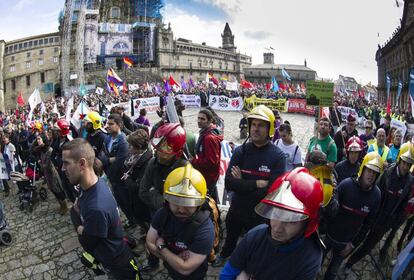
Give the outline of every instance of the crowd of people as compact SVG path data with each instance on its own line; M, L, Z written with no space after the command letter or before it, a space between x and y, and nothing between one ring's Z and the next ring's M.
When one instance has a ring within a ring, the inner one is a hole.
M295 141L289 121L283 121L279 113L261 104L246 113L240 124L242 144L234 148L225 177L225 188L230 198L230 208L225 216L226 234L219 247L221 222L216 200L224 125L212 108L202 107L197 116L198 138L186 131L183 117L179 117L180 123L171 123L165 110L159 109L159 122L150 124L144 108L137 117L128 116L122 107L113 107L105 118L99 113L100 104L115 103L137 97L159 96L147 84L133 93L106 97L93 94L76 98L75 103L85 100L93 110L84 117L80 130L61 116L65 115L67 98L60 98L45 103L46 110L34 109L33 120L27 120L26 107L2 113L0 118L2 151L8 172L20 172L30 178L33 174L27 171L35 169L37 174L42 174L47 187L59 203L58 212L62 215L69 213L80 243L85 252L81 260L98 274L109 273L117 279L136 279L158 268L161 260L173 279L205 279L209 262L214 267L222 267L219 279L315 279L321 272L322 262L328 262L323 279L335 279L341 267L346 274L387 235L386 241L381 249L380 260L385 263L389 248L398 229L405 223L404 233L398 243L398 251L414 236L413 176L411 168L414 161L414 148L410 137L391 127L390 118L411 119L399 110L383 117L375 104L370 107L363 100L335 97L336 105L351 106L364 118L365 133L358 134L356 115L348 115L343 126L333 105L330 116L317 118L317 133L309 136L309 146L304 152ZM126 231L140 230L145 236L145 245L148 253L145 263L137 264L132 248L134 242L124 235ZM14 186L13 180L2 179L4 194L9 196ZM242 94L263 96L261 91L245 90ZM197 93L208 98L212 93L207 87ZM118 206L126 217L122 222ZM18 193L25 191L17 183ZM179 102L174 105L180 111L182 106Z

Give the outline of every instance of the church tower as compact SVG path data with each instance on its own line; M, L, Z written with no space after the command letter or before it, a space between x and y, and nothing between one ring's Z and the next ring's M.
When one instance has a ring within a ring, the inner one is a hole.
M226 21L226 24L224 30L222 35L221 33L222 39L222 48L225 50L233 52L236 52L236 48L234 44L234 35L233 35L228 23Z

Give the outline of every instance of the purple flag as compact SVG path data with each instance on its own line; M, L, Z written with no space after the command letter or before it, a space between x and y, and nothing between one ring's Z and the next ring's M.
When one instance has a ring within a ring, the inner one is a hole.
M167 93L171 93L171 88L168 81L166 80L164 80L164 88Z
M155 90L158 95L159 95L161 90L160 89L158 82L155 86Z
M189 83L191 87L195 87L194 83L192 79L192 76L191 78L190 76Z
M181 77L181 86L185 91L188 87L183 77Z

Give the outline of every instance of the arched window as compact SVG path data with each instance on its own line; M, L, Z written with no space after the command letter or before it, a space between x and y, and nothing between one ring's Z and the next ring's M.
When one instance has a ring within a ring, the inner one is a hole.
M120 18L120 8L118 7L111 7L110 13L110 17L113 18Z

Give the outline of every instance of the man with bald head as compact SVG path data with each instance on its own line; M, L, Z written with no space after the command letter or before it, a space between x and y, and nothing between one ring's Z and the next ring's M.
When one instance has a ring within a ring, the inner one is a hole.
M386 140L386 132L383 128L379 128L376 133L376 141L372 144L370 145L368 149L367 153L374 151L378 152L384 163L384 167L385 167L389 166L387 165L392 162L392 156L389 149L385 144Z
M137 267L129 248L123 241L123 234L122 225L116 202L108 186L105 181L96 175L94 170L95 152L90 144L84 139L78 138L72 141L66 142L62 147L62 157L63 161L62 170L66 175L71 184L80 186L80 194L71 210L71 216L72 222L78 235L78 239L83 248L86 252L83 255L83 261L87 260L92 268L96 263L100 263L115 279L139 279ZM96 268L93 270L98 273Z

